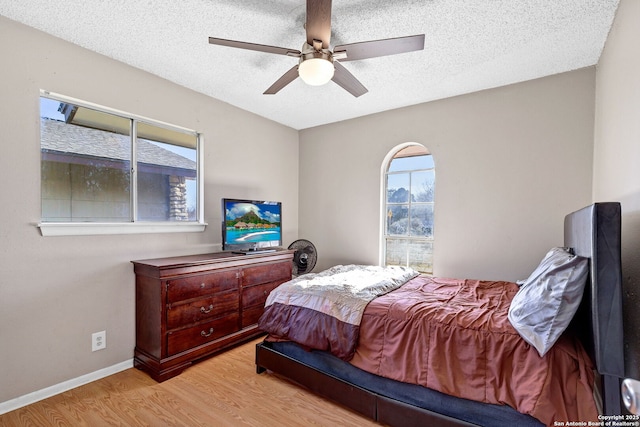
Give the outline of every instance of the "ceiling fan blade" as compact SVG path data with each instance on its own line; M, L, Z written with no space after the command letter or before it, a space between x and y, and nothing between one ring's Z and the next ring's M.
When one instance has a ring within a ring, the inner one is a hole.
M298 66L297 64L289 70L267 89L263 94L275 94L298 77Z
M327 49L329 48L331 33L331 0L307 0L306 22L305 26L307 38L307 42L310 46L314 46L313 40L317 40L322 41L322 48Z
M295 57L299 57L302 53L300 51L293 49L257 44L223 39L211 37L209 37L209 43L212 44L225 46L230 47L263 52L283 55Z
M418 35L362 42L336 46L334 50L334 58L344 61L350 61L391 55L420 50L424 49L425 34Z
M332 80L355 97L358 97L368 92L368 89L353 76L346 68L336 61L332 62L334 63L335 72Z

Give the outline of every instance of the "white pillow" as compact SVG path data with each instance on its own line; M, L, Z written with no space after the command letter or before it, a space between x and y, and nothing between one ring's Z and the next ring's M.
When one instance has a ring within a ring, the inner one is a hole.
M522 285L512 301L508 313L508 317L513 327L517 330L524 340L536 348L541 357L549 350L568 326L577 310L582 298L588 273L588 259L571 254L567 248L553 248L548 252L539 265Z

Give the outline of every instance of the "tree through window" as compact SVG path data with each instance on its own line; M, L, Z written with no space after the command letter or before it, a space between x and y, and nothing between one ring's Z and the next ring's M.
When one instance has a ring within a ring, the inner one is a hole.
M435 165L432 156L426 148L417 144L412 144L397 151L389 162L385 174L385 198L384 261L385 265L393 265L408 266L424 273L433 273L434 218Z

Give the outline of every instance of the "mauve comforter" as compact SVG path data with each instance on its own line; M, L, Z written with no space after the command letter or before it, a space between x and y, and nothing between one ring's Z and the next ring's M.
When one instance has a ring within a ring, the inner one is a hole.
M264 311L258 322L259 327L270 334L271 339L291 340L307 348L328 351L341 359L348 360L353 357L358 342L360 323L364 312L369 302L378 296L396 289L419 274L412 269L404 267L387 267L356 265L338 265L322 272L303 275L281 285L272 291L267 298Z
M378 375L400 381L417 384L455 396L488 403L509 405L520 412L528 414L548 425L553 425L554 421L597 421L598 414L593 395L594 377L590 360L578 340L564 335L542 359L535 349L524 341L508 321L507 313L511 301L518 289L516 283L434 278L419 275L398 289L375 299L368 304L361 320L358 347L350 362L359 368Z

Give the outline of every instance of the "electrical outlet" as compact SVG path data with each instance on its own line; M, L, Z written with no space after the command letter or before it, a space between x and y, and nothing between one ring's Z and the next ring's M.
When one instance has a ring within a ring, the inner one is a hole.
M92 334L92 352L105 349L106 347L106 331L100 331L102 332L97 332Z

